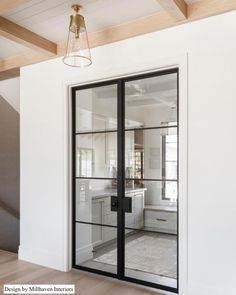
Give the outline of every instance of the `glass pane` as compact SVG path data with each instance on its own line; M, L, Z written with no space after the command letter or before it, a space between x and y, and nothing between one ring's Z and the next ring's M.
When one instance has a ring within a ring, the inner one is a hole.
M112 178L117 178L117 132L108 132L106 133L82 134L76 136L76 173L77 177L89 177Z
M92 88L81 90L76 91L76 132L86 132L102 130L112 130L117 128L117 84Z
M144 231L136 231L138 230L130 231L126 230L125 241L125 276L137 279L171 287L176 288L177 286L177 238L176 236L157 233L152 233Z
M87 222L92 223L109 225L116 226L117 224L117 212L111 211L111 196L117 196L117 190L116 185L117 185L116 181L106 180L80 179L82 180L76 179L76 221Z
M128 213L125 214L125 227L129 228L142 229L144 228L144 210L145 192L146 188L140 185L140 187L136 186L131 187L131 182L127 181L126 182L126 190L125 197L130 198L131 198L132 202L132 212Z
M175 142L172 143L166 142L166 161L173 161L177 162L177 134L175 137Z
M136 181L126 181L126 192L125 197L131 198L132 202L132 213L125 213L125 225L126 229L136 229L159 232L177 235L177 201L178 195L177 186L177 182L171 181L166 182L152 181L146 181L138 180Z
M170 162L166 162L165 169L165 173L166 171L165 175L166 179L177 179L177 170L178 168L177 163L176 161L172 161Z
M165 185L165 195L164 193L163 198L172 200L176 200L177 196L177 182L167 182L164 184L162 185Z
M76 223L76 265L78 265L111 273L117 273L117 229L104 226L100 226L87 224Z
M177 121L177 73L176 73L166 75L127 82L125 85L125 110L126 128L145 127L157 127L167 123L175 125Z
M177 159L178 153L177 146L178 148L177 137L177 128L173 127L172 128L126 131L125 134L125 154L126 174L126 178L149 179L177 179L177 174L178 164ZM171 139L171 142L167 141ZM137 136L137 131L139 135Z

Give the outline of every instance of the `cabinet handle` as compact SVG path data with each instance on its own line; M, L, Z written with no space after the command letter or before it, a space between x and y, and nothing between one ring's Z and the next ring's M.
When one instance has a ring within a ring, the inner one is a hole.
M164 219L158 218L155 220L165 222L168 220Z

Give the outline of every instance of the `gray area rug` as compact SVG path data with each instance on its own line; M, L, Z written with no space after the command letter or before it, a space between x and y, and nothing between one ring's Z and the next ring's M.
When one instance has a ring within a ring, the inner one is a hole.
M137 238L127 243L125 249L126 253L125 260L125 267L134 270L145 272L176 279L177 277L177 241L176 237L162 237L156 234L147 234ZM114 249L98 257L94 261L111 265L117 265L117 251L118 250Z

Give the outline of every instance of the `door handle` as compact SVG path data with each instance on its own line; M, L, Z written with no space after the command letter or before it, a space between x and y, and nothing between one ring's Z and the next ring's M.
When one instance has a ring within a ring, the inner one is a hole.
M118 207L118 202L117 201L113 201L111 205L113 207Z
M111 196L111 211L113 211L117 212L118 210L118 200L117 196Z
M132 198L130 197L126 197L122 199L123 205L123 211L127 213L132 213ZM117 212L118 210L119 203L118 201L118 197L116 196L111 196L111 211L113 211Z

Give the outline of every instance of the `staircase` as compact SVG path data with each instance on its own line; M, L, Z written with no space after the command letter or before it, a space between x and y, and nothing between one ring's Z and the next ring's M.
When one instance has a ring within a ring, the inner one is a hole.
M20 188L19 179L20 181L19 160L20 149L19 142L19 124L20 114L0 95L0 249L18 253L19 239L19 202Z

